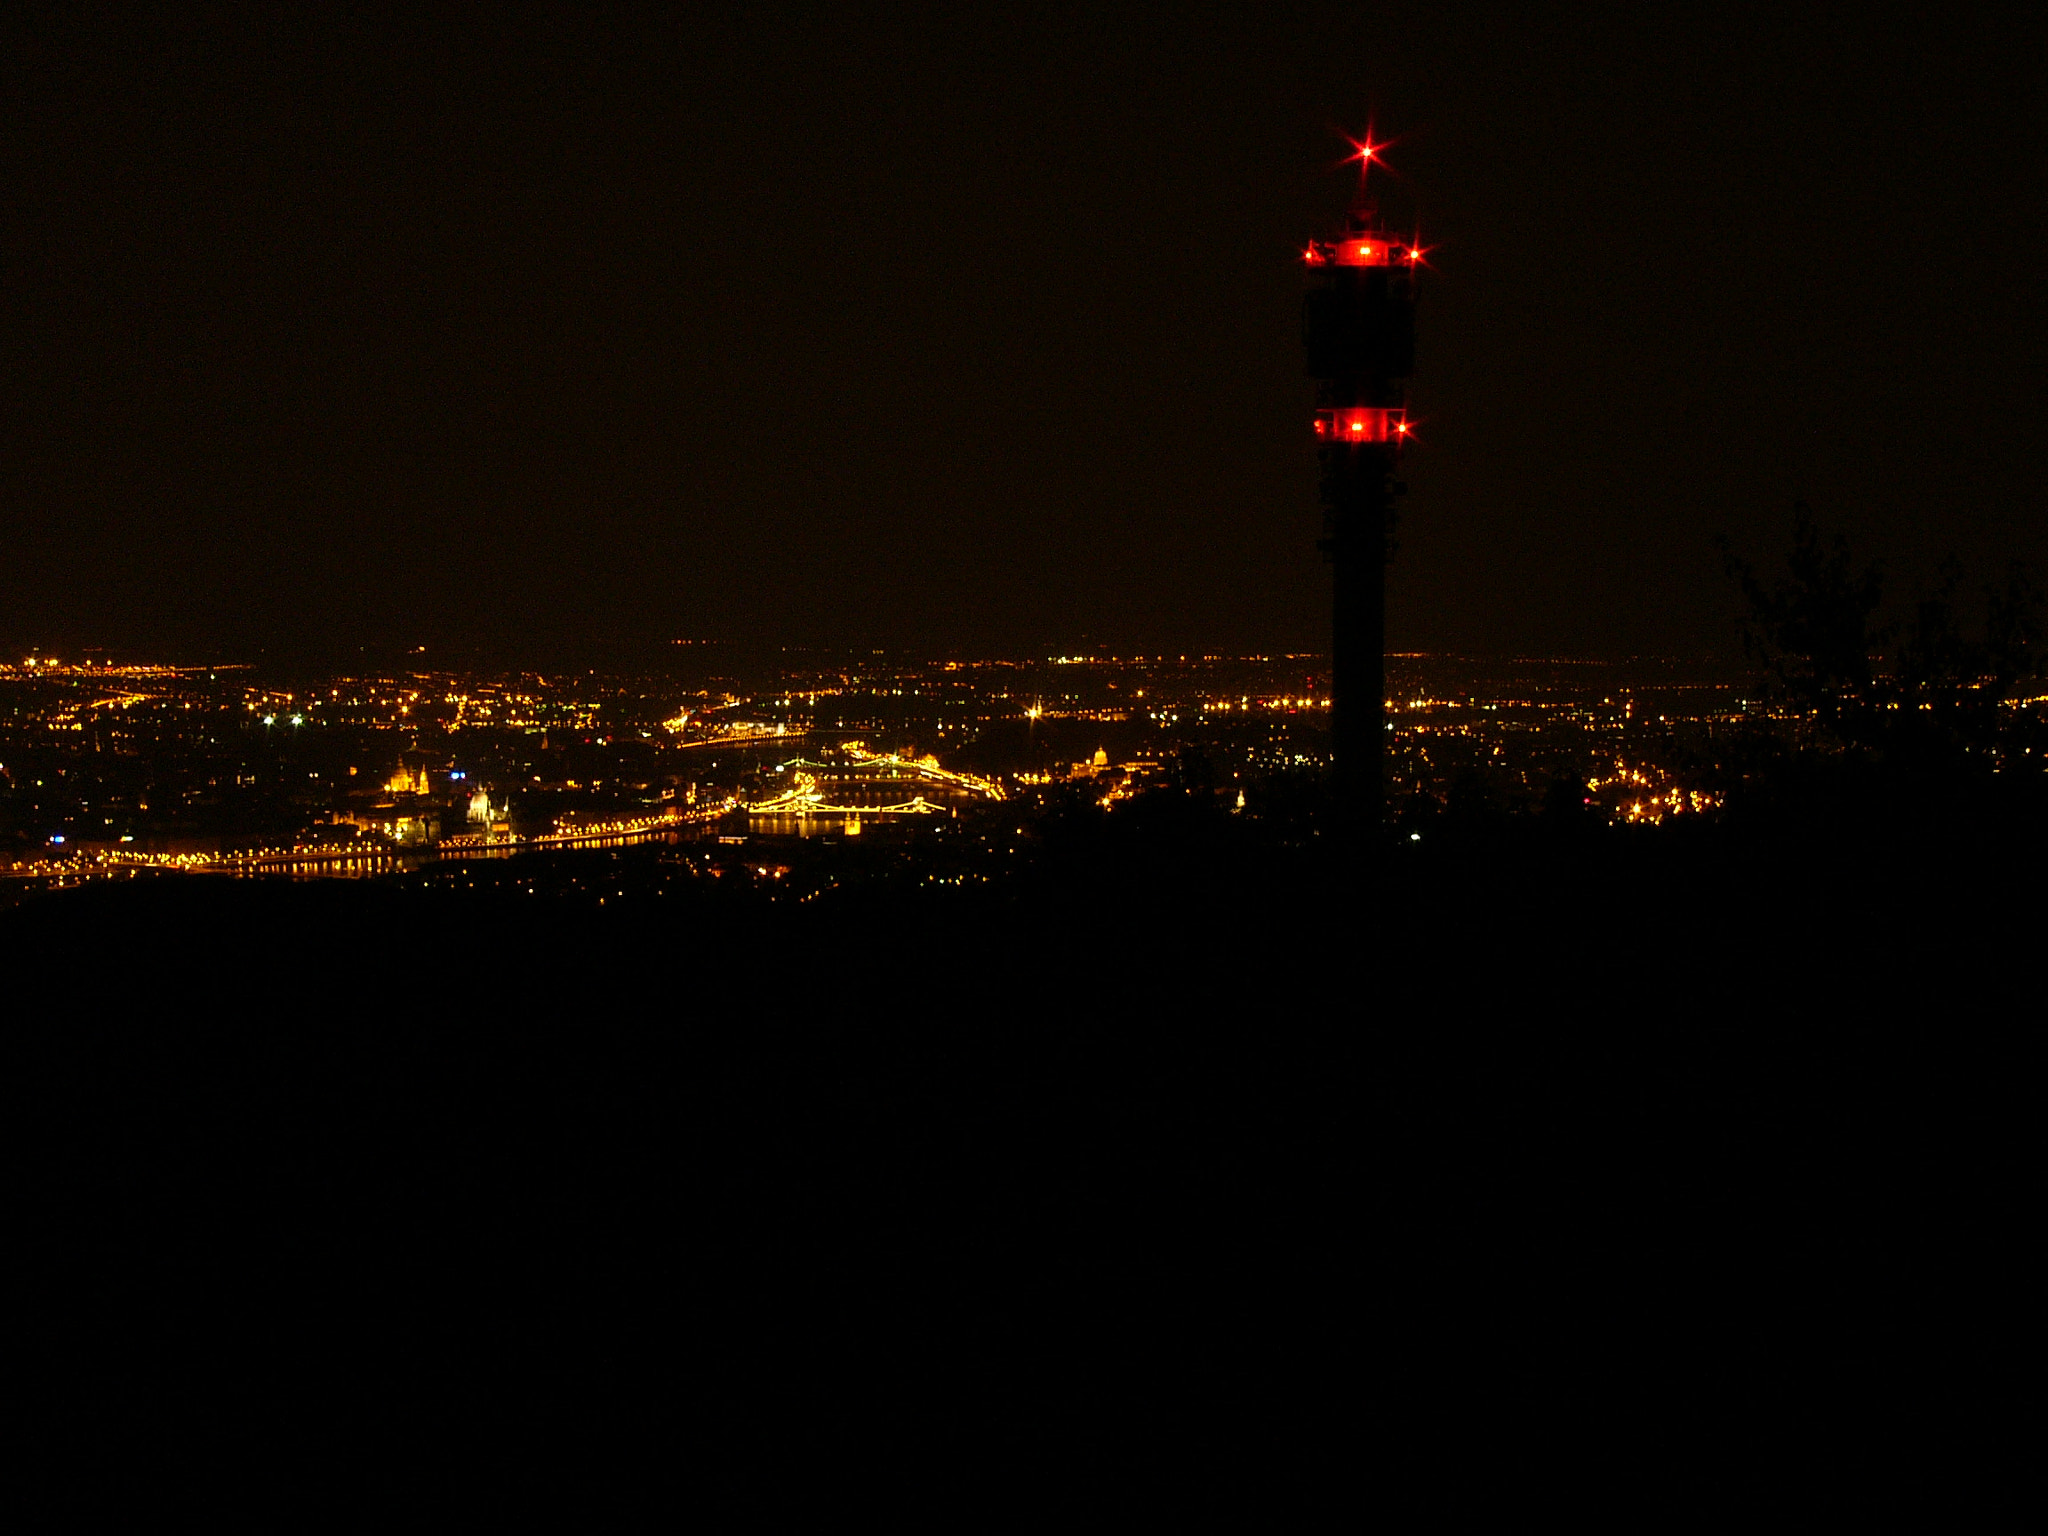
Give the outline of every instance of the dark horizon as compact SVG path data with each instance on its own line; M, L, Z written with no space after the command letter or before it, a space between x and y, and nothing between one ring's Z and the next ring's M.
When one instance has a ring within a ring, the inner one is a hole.
M2031 293L2042 107L2023 76L2040 24L1950 18L1937 34L1861 14L1852 39L1827 20L1718 10L1712 29L1675 15L1588 11L1569 19L1310 4L1259 9L1036 6L1025 13L708 10L671 22L539 8L478 25L308 10L258 21L43 13L7 23L6 561L0 563L0 644L68 651L331 655L361 645L638 649L678 637L971 654L1318 652L1328 643L1293 257L1350 199L1343 135L1373 122L1394 140L1384 202L1430 241L1403 547L1391 575L1389 648L1485 654L1729 654L1735 603L1709 541L1723 530L1760 561L1781 551L1796 497L1889 566L1903 602L1953 549L1977 579L2048 552L2044 325Z
M413 647L394 643L227 647L186 646L24 645L0 659L0 671L21 671L29 659L60 667L242 667L258 674L339 677L371 671L414 671L477 675L590 671L599 675L685 678L710 670L739 668L750 675L819 664L884 662L888 665L1047 668L1073 663L1128 666L1295 661L1320 677L1328 675L1328 653L1314 650L1178 651L1047 650L1035 652L948 651L912 646L882 647L709 640L689 644L596 640L524 645L514 642ZM1533 665L1611 669L1619 673L1680 666L1731 678L1758 675L1760 668L1735 638L1718 649L1605 655L1551 651L1406 650L1385 653L1391 671L1413 663L1452 663L1487 668Z

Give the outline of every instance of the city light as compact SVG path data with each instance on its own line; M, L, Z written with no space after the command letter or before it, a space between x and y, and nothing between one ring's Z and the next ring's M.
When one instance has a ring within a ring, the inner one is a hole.
M1173 784L1175 754L1190 743L1212 761L1223 810L1257 816L1244 787L1267 773L1327 770L1333 701L1321 656L1123 656L1071 653L1033 662L845 660L709 688L642 679L429 673L336 676L296 693L265 685L245 669L0 667L0 689L20 685L0 728L0 784L29 826L0 858L0 879L63 884L148 873L369 877L543 852L857 835L866 846L927 834L1013 803L1027 827L1036 804L1070 793L1115 816ZM1529 662L1511 683L1488 682L1439 660L1391 658L1385 725L1389 781L1399 795L1441 799L1458 775L1482 774L1504 801L1538 801L1564 762L1582 762L1588 814L1623 826L1712 817L1726 810L1725 788L1686 765L1685 735L1758 725L1797 731L1800 721L1748 683L1657 687L1565 663ZM1411 425L1391 408L1343 408L1321 419L1367 440L1408 438ZM1999 702L2016 722L2048 706L2038 685ZM2014 748L2012 762L2039 763L2029 744ZM306 728L277 737L280 717Z

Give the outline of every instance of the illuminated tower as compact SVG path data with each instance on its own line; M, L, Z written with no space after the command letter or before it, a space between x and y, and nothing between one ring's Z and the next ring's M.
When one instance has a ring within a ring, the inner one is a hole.
M1364 176L1381 146L1358 144L1362 194L1339 235L1309 243L1304 258L1312 279L1302 315L1308 374L1318 382L1314 420L1326 528L1319 544L1333 567L1332 677L1333 741L1345 818L1353 826L1376 827L1383 804L1385 569L1392 552L1397 498L1407 488L1394 477L1400 452L1409 437L1405 384L1415 365L1414 283L1425 252L1416 239L1390 233L1364 197Z

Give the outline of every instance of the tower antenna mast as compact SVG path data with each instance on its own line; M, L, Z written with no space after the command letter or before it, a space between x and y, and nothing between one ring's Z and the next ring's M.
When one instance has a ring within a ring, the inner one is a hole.
M1385 571L1393 550L1398 499L1407 489L1395 476L1400 454L1411 438L1406 395L1415 357L1414 282L1426 251L1415 240L1390 234L1365 198L1366 176L1386 145L1373 143L1369 130L1365 141L1352 141L1361 168L1358 200L1343 229L1327 240L1310 240L1303 257L1310 281L1302 315L1308 374L1317 382L1313 423L1325 531L1318 545L1332 565L1332 725L1340 812L1348 838L1377 838L1385 807Z

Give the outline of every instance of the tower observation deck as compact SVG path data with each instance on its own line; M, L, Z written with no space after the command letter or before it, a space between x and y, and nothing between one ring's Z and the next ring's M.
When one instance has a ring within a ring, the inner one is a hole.
M1325 533L1319 543L1333 570L1332 676L1333 730L1338 785L1346 826L1371 833L1382 819L1385 743L1385 570L1394 548L1397 499L1407 488L1394 477L1400 454L1411 439L1406 387L1415 363L1414 279L1426 253L1416 239L1389 231L1362 193L1361 200L1333 238L1308 242L1303 258L1309 282L1302 312L1308 374L1317 382L1312 431L1319 463ZM1368 170L1379 149L1369 142L1358 147L1363 168Z

